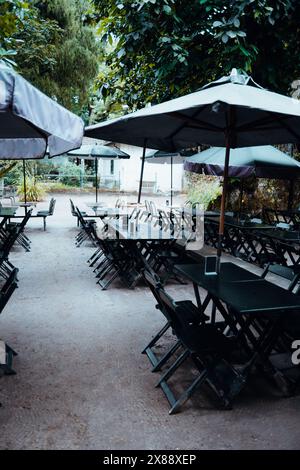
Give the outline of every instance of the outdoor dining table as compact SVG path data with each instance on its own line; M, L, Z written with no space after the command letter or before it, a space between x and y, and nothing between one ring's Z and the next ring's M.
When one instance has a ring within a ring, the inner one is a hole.
M5 207L1 206L0 209L0 217L5 218L9 218L14 216L16 212L17 208L18 207L11 206L13 207Z
M222 316L227 327L239 338L241 346L248 357L246 366L249 373L254 365L261 366L266 375L271 376L283 393L288 396L291 392L291 384L287 376L272 363L270 359L271 352L282 331L282 319L290 312L300 311L300 296L267 281L250 272L245 269L228 262L221 264L221 269L219 275L209 275L205 273L204 263L196 265L178 265L174 268L183 276L191 280L194 287L198 306L204 312L211 300ZM200 285L207 293L206 297L202 303L198 289ZM210 321L214 323L216 319L214 314Z
M1 206L0 209L0 216L3 220L4 218L4 225L6 225L9 220L15 216L17 209L17 207L16 206L6 207Z
M87 207L92 209L95 213L96 215L97 210L104 207L104 203L102 202L94 202L88 203L87 201L86 205Z
M25 215L27 214L28 208L32 207L36 207L37 203L37 202L32 201L30 202L19 202L15 203L16 206L21 207L25 209Z
M263 233L259 229L257 232L260 238L261 250L267 252L269 246L273 250L282 261L280 261L284 264L288 264L289 260L293 264L300 264L300 232L293 230L285 230L273 228L273 229Z
M95 210L95 216L101 218L106 218L106 217L119 219L117 218L121 217L129 217L132 211L131 210L115 208L103 207Z
M268 224L253 222L246 220L231 217L225 218L223 242L223 249L234 256L240 256L249 261L256 261L258 258L259 246L259 242L253 234L258 230L265 232L274 228L274 226ZM205 242L215 248L218 246L218 231L219 221L218 217L205 217L204 224L204 228Z

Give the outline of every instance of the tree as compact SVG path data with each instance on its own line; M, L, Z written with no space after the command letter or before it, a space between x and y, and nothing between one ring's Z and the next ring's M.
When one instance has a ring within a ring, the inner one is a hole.
M92 28L85 24L85 14L91 7L89 2L85 0L43 0L36 2L32 15L28 17L21 30L14 35L14 39L18 39L15 60L23 75L40 89L69 109L80 114L84 114L89 102L89 90L98 71L98 46Z
M299 31L300 3L296 0L217 0L94 0L99 21L98 34L103 41L112 45L114 49L106 55L106 63L110 70L105 80L100 78L100 85L104 99L109 94L129 105L133 109L141 107L149 102L154 104L198 89L207 82L226 74L234 67L242 69L251 74L257 82L277 92L288 93L291 81L300 77L300 65L297 59L300 51L300 40Z
M28 4L22 1L18 0L0 0L0 59L6 62L10 65L15 65L12 57L16 54L15 47L16 43L12 36L19 28L19 30L23 28L23 23L29 10Z

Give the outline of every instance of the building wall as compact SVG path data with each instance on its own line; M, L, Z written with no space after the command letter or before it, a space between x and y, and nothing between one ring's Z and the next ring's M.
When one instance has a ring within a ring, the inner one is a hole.
M142 148L123 144L118 144L119 148L130 155L130 159L126 160L119 160L120 184L120 189L123 191L138 191L141 167ZM152 187L157 191L167 192L170 191L171 183L171 168L170 164L151 164L145 161L143 180L147 186ZM173 164L173 191L182 191L183 175L184 173L182 164Z

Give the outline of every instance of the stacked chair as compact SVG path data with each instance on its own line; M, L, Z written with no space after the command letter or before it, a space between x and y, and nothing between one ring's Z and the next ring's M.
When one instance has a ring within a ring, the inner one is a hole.
M7 277L7 268L4 277L1 270L0 274L0 315L14 291L17 287L17 278L18 268L12 268L9 275ZM5 362L0 364L0 371L6 375L11 375L15 374L13 367L13 357L17 355L15 351L7 344L1 341L1 347L4 346L5 350Z
M97 250L88 261L88 263L93 270L97 279L97 283L101 286L102 290L106 290L118 276L127 288L134 288L140 276L136 268L135 258L132 256L132 252L126 243L122 243L120 240L116 241L97 237L95 230L95 225L91 229L93 237L97 244Z
M91 241L93 245L97 245L94 239L94 230L92 233L92 229L96 224L96 220L94 219L90 219L88 220L84 219L84 213L80 211L78 207L76 207L76 212L79 224L80 230L78 234L76 236L75 243L77 247L79 247L86 241Z
M110 234L108 224L101 220L102 228L97 230L96 221L93 219L87 220L79 209L75 207L80 229L75 242L78 248L86 241L96 246L96 250L88 260L88 264L93 269L98 283L102 289L107 289L116 278L120 279L126 287L134 288L141 277L140 270L146 265L160 275L165 284L171 277L182 283L182 281L174 268L175 264L193 263L199 261L194 252L190 253L186 250L186 246L190 239L178 240L172 238L153 240L142 239L138 240L133 240L129 238L115 239ZM169 230L177 223L176 230L181 230L180 221L174 221L175 215L156 209L154 203L146 201L145 209L135 207L129 217L128 222L151 223L154 228L159 226L162 231ZM118 206L122 201L117 201Z
M12 245L16 242L27 251L30 251L31 242L24 232L25 227L28 221L32 215L32 209L25 213L27 214L23 217L21 222L12 222L6 223L4 218L0 224L0 243L2 239L7 242L9 246L10 244L9 250Z
M71 213L73 217L76 217L77 221L77 225L79 228L80 224L80 220L78 215L77 208L76 208L72 199L68 199L70 200ZM80 215L84 218L89 218L94 216L88 214L84 211L80 211Z
M23 231L31 215L32 210L28 212L20 223L8 223L3 219L0 224L0 315L17 286L18 278L17 280L18 269L10 262L9 257L10 252L14 244L17 243L27 251L30 251L30 241ZM17 353L8 345L2 341L0 341L0 346L2 355L4 348L5 361L0 362L0 371L6 375L15 374L12 364L13 362L13 358Z

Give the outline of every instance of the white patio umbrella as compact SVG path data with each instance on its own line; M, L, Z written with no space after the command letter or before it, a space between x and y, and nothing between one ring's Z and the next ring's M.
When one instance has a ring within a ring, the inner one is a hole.
M26 203L25 159L36 159L43 158L47 152L52 157L67 152L80 146L83 138L83 121L78 117L41 92L13 70L0 62L0 159L12 159L23 160L23 168L25 200Z
M218 256L220 260L224 225L225 203L226 199L229 161L231 148L271 144L291 143L300 142L300 101L266 90L256 84L248 75L239 73L234 68L231 75L210 83L198 91L151 107L147 107L138 111L116 119L90 126L86 129L85 134L91 137L104 139L156 149L174 152L204 144L226 148L224 167L224 176L219 230Z

